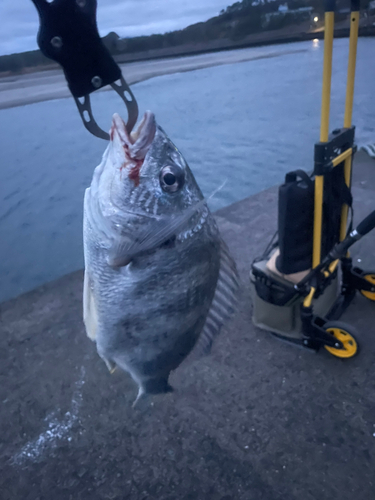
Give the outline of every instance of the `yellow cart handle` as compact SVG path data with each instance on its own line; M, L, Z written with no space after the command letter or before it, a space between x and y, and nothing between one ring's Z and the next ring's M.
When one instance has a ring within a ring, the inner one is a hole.
M347 81L345 107L344 124L344 128L350 128L352 124L352 115L354 95L355 71L356 66L357 46L359 26L359 20L360 0L351 0L350 30ZM341 216L340 239L341 241L345 239L347 229L348 209L348 205L343 205ZM352 171L352 163L353 157L352 155L345 160L344 169L344 173L346 185L350 188Z
M329 137L329 125L332 69L332 61L334 30L334 22L335 0L326 0L325 7L324 57L323 70L322 103L321 113L320 142L327 142ZM350 128L352 124L352 117L356 61L359 21L360 0L351 0L349 52L346 95L345 107L344 128ZM314 268L319 265L321 258L322 226L322 216L324 181L323 175L315 175L315 184L314 219L313 258L312 267ZM348 206L344 205L342 209L340 233L340 239L343 240L346 235L347 228ZM349 188L351 181L352 159L352 153L345 158L344 174L346 183Z
M331 87L332 65L333 42L334 32L334 22L335 0L326 0L325 7L324 53L323 70L322 100L321 115L320 138L320 142L327 142L329 135L329 125L330 105ZM323 175L317 175L315 179L314 223L313 242L313 258L312 267L314 268L319 265L321 258L322 224L323 191L324 189L324 179Z
M334 22L335 0L327 0L325 3L325 18L324 41L323 81L322 92L321 122L320 131L320 142L327 142L329 134L330 97L331 93L332 58L333 50L334 26Z
M352 123L352 115L354 91L355 73L356 63L357 47L359 24L359 20L360 0L351 0L350 30L349 51L347 81L346 96L345 108L344 127L347 128L351 127Z

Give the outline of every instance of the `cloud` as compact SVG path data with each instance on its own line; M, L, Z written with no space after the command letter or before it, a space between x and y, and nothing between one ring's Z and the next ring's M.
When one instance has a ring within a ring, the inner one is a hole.
M121 36L128 36L149 35L155 33L163 33L183 28L191 24L206 20L218 14L220 10L232 2L228 0L190 0L186 2L182 0L98 0L98 23L100 34L104 36L111 31L115 31ZM37 49L36 37L39 25L38 14L31 0L0 0L0 17L1 21L0 40L0 55Z

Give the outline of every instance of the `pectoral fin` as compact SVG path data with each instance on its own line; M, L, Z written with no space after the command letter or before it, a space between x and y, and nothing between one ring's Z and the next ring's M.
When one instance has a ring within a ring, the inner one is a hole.
M207 200L203 199L188 208L181 214L169 217L165 217L153 221L152 225L138 234L133 234L132 239L126 238L120 238L114 241L109 253L108 260L108 264L112 267L122 267L128 265L134 257L150 250L153 250L165 243L182 231L193 216L206 205L209 200L225 185L226 181L211 194Z
M113 267L119 267L126 266L134 257L147 251L155 249L163 244L184 229L191 217L205 205L206 201L203 199L196 204L189 208L179 215L153 221L153 224L142 232L133 236L134 240L124 239L119 239L114 242L110 250L108 260L108 264Z

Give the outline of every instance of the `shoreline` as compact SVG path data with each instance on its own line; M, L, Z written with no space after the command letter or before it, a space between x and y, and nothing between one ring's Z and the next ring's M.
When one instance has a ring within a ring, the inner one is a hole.
M287 44L313 40L313 39L324 40L324 28L320 28L310 32L294 32L282 33L286 30L277 30L269 32L263 32L248 36L242 40L237 42L226 39L207 42L203 47L199 48L194 45L185 46L181 51L180 47L164 49L157 49L149 51L120 55L115 55L114 58L118 64L131 62L146 61L160 59L166 59L176 57L183 57L242 49L251 48L266 47L272 45ZM359 37L375 37L375 26L359 26ZM334 34L334 38L348 38L350 33L350 27L340 27L335 29Z
M155 49L138 52L116 54L112 54L112 56L118 64L174 58L181 58L191 56L249 48L265 47L271 45L286 44L312 40L316 38L320 40L324 39L324 28L319 28L313 31L294 31L291 27L281 29L272 31L267 31L249 35L239 41L235 41L228 39L222 39L212 40L202 44L188 44L160 49ZM0 73L0 79L13 77L28 74L47 72L61 68L57 63L52 62L48 65L33 67L25 67L22 73ZM342 26L342 21L334 31L334 38L349 38L350 30L349 26ZM375 37L375 23L374 25L362 26L359 27L359 37Z
M215 66L238 63L265 58L277 57L284 54L303 52L308 49L291 49L286 46L282 48L278 48L271 52L268 47L258 49L254 48L227 50L181 57L174 57L125 63L120 63L120 67L128 84L132 85L160 76L203 69ZM45 72L31 73L0 79L0 110L46 101L72 97L61 69L55 69ZM107 86L98 90L97 92L104 92L112 90L111 86Z
M161 49L144 53L138 53L125 56L115 56L115 60L120 66L128 83L132 85L158 76L202 69L214 66L243 62L268 57L276 57L283 54L297 52L305 49L287 50L288 45L315 39L322 40L324 36L324 30L306 33L290 33L283 35L277 32L274 37L264 36L264 34L252 35L250 39L228 45L228 41L215 40L201 48L189 47L182 51L174 53L169 49ZM62 70L55 64L39 70L4 76L0 76L0 110L46 101L71 97ZM361 37L375 37L375 26L360 27ZM335 32L335 38L346 38L349 34L349 28L337 28ZM274 45L283 45L285 50L278 50L273 53L269 53L269 48ZM111 90L111 87L105 87L98 92Z

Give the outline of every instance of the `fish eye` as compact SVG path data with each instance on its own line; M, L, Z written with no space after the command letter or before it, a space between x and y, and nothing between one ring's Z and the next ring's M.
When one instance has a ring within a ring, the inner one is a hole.
M160 184L163 190L171 193L175 192L179 190L183 187L185 179L184 171L180 168L176 166L166 166L161 169L160 174Z

